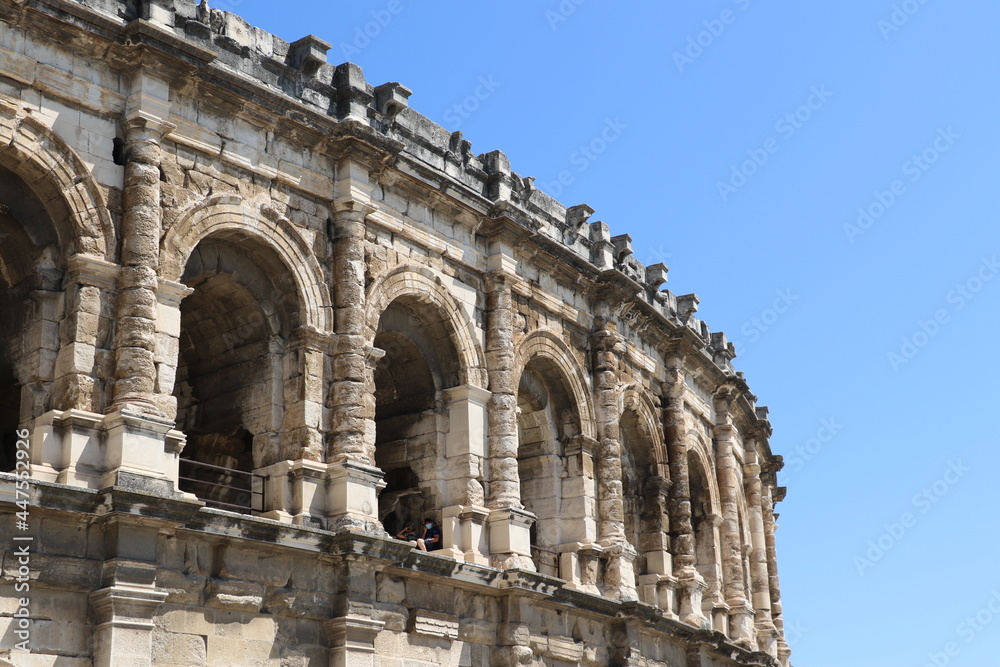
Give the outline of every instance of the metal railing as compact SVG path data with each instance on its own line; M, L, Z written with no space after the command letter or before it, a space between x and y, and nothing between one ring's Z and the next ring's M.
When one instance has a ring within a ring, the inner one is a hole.
M542 574L557 577L559 576L559 552L540 547L535 545L531 545L532 559L535 564L537 571Z
M208 506L246 514L262 511L264 486L268 477L256 473L205 463L190 459L180 458L181 473L178 479L187 483L182 486L183 490L193 493ZM187 473L192 475L191 468L209 471L208 479L185 476L185 468L188 468ZM229 481L233 479L246 480L247 486L237 486L220 482L228 477ZM222 497L227 500L219 500L210 496ZM216 481L212 481L211 476L212 472ZM212 493L216 490L221 490L221 492Z

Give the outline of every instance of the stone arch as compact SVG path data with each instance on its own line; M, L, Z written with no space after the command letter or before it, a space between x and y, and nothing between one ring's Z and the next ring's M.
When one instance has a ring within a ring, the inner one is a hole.
M461 303L453 296L439 276L429 268L413 265L406 265L394 268L373 282L366 293L366 324L370 339L373 339L383 313L393 303L402 298L407 298L430 307L440 314L446 326L458 358L458 384L470 384L483 388L487 387L484 354L479 343L473 320Z
M751 560L753 544L751 529L751 516L746 491L746 479L740 471L738 474L739 482L737 486L738 492L736 493L738 542L737 548L740 553L741 570L740 575L743 581L743 589L748 600L752 600L754 591ZM738 463L737 468L742 470L742 464Z
M694 541L695 567L707 586L702 597L702 613L715 623L721 622L715 610L724 600L720 526L721 520L721 507L714 469L707 455L708 445L699 433L689 434L687 456L691 509L691 518ZM725 628L715 627L721 631Z
M576 360L569 345L553 331L546 329L540 329L533 332L519 345L515 354L514 366L521 373L532 358L538 357L546 359L558 369L566 382L578 411L581 435L591 438L596 438L596 422L591 397L592 392L586 375Z
M181 461L181 487L220 507L245 511L258 508L260 500L249 474L276 462L310 455L304 431L316 428L305 421L303 354L296 353L306 331L328 331L332 326L332 310L319 263L297 230L271 208L246 202L235 195L213 196L184 213L167 234L161 248L161 277L184 285L188 293L180 300L175 379L162 371L172 357L165 347L159 382L177 400L177 426L189 436Z
M538 571L554 575L559 573L557 553L565 543L583 541L588 533L586 526L595 521L592 502L588 507L585 497L596 498L596 480L591 479L591 488L585 489L586 479L564 480L574 468L567 453L569 445L588 440L593 442L596 431L587 380L568 346L551 330L538 330L528 336L516 350L514 363L517 370L518 441L517 458L521 504L537 518L530 532L533 560Z
M221 194L209 197L181 215L175 224L166 232L161 248L161 278L179 282L189 257L200 241L210 236L236 232L252 237L275 252L295 280L299 296L301 325L323 332L331 332L333 328L333 313L330 295L322 269L309 244L288 218L282 216L268 205L256 205L236 195Z
M669 523L666 516L667 488L666 481L669 477L669 468L662 426L657 418L657 409L651 396L641 385L631 384L621 394L619 439L622 449L621 457L623 516L625 537L638 554L634 570L637 578L649 572L648 554L658 554L660 561L667 548ZM646 600L655 604L657 600Z
M697 462L704 475L711 513L721 514L721 504L713 455L711 446L707 441L704 435L694 429L687 433L686 440L686 449L689 456L689 460L693 457Z
M375 437L375 464L384 472L386 485L379 495L378 516L389 534L396 534L406 521L419 522L455 500L458 485L465 489L465 481L451 478L454 473L440 466L451 430L447 406L450 389L466 386L484 387L486 381L483 356L472 320L461 303L450 293L440 276L423 267L401 266L389 271L372 282L366 296L365 323L370 344L384 353L375 366L373 374Z
M631 412L635 414L642 429L648 435L652 450L651 462L658 468L658 475L668 476L668 455L663 427L658 417L659 410L649 392L639 385L633 384L625 388L621 395L621 413Z
M11 105L0 102L0 166L8 170L28 184L44 207L47 215L55 224L64 258L78 253L91 255L113 261L116 253L116 232L100 187L91 175L84 162L68 144L39 120Z

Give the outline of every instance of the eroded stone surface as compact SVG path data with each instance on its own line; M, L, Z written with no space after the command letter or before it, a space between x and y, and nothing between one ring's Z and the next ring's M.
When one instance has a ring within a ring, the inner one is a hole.
M626 234L615 236L587 205L564 207L515 172L501 151L476 156L460 133L449 133L408 107L409 90L399 84L369 85L357 65L327 63L327 44L313 35L290 44L227 13L187 0L0 0L0 431L0 470L14 470L19 428L28 435L33 480L32 654L14 655L16 555L4 544L0 589L0 656L19 664L128 665L528 665L787 665L774 539L779 458L770 452L767 413L732 366L733 345L696 318L698 298L665 290L666 266L641 266ZM425 554L393 536L429 517L442 528L442 550ZM3 507L13 510L14 477L2 475ZM12 535L14 514L2 513L0 534Z

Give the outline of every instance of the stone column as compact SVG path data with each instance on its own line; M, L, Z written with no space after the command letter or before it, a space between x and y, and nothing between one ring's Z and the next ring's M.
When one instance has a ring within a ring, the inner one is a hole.
M663 394L665 398L665 425L671 482L668 508L672 533L671 550L673 558L673 573L678 582L678 614L683 622L699 627L707 627L708 623L702 610L702 596L706 586L695 566L696 561L686 441L686 415L684 407L685 381L685 372L682 355L676 350L668 350L665 360L667 371L667 380L663 385Z
M329 663L330 667L375 667L375 639L386 623L366 617L351 615L327 620L325 624L330 638Z
M744 465L744 476L749 517L748 517L752 540L751 563L752 602L755 610L755 627L759 649L777 657L776 632L771 615L771 607L768 572L766 539L763 519L761 470L758 460L758 453L755 449L746 452L746 461Z
M636 557L635 549L627 541L624 530L624 508L622 478L618 376L618 363L625 350L624 340L610 320L599 321L591 339L598 445L597 465L599 536L608 558L605 579L605 596L624 601L637 599L634 565Z
M535 569L530 552L530 529L535 517L524 510L521 502L518 470L517 381L519 370L514 367L514 325L515 315L511 282L516 272L516 261L510 246L495 238L491 242L492 252L488 262L489 273L486 277L487 324L485 353L489 383L490 397L487 410L488 443L490 479L487 505L489 509L490 551L494 565L501 568Z
M284 390L285 410L279 451L271 453L269 463L281 460L303 460L322 461L324 454L324 444L322 440L324 397L324 369L326 358L331 342L329 334L301 327L294 332L283 360L287 366L283 375L288 378Z
M501 273L487 275L487 326L485 351L491 395L488 406L488 438L491 477L490 482L489 505L492 509L511 508L521 508L517 459L518 443L517 408L517 371L514 367L514 317L513 298L508 278Z
M715 397L716 421L714 428L715 450L722 515L721 539L723 575L723 591L725 602L729 609L729 635L735 642L746 645L752 642L752 611L749 604L745 585L738 503L738 494L742 493L742 486L734 450L734 427L731 406L736 397L732 389L724 387L717 391Z
M777 632L777 654L780 664L787 667L791 652L785 638L777 563L775 539L775 532L777 528L776 517L774 512L775 494L784 491L784 487L775 488L771 483L763 486L761 503L766 549L771 616ZM778 500L783 496L777 495Z
M156 382L155 389L161 408L168 419L175 420L177 409L176 399L173 395L176 378L176 372L179 361L179 340L181 328L181 318L180 305L182 300L195 291L181 283L160 279L157 294L156 349L154 360L156 367Z
M128 409L157 416L164 415L156 399L155 336L161 219L160 198L160 137L173 127L167 122L169 107L169 85L141 71L133 75L125 116L127 127L125 151L121 260L115 353L115 379L112 410Z
M333 220L333 295L336 339L332 353L333 379L330 392L331 422L328 455L331 461L341 459L368 465L374 465L374 396L370 394L368 384L374 361L368 341L365 320L365 218L376 208L366 200L358 201L355 186L362 182L367 186L367 170L353 161L345 161L340 165L341 173L337 186L339 197L331 209Z
M113 400L103 425L106 435L105 471L101 486L120 486L137 485L147 490L155 483L164 495L175 495L176 464L184 438L173 430L174 422L167 412L172 411L173 397L157 392L157 342L159 245L161 233L160 184L160 138L174 127L167 120L170 108L168 83L142 69L132 74L125 113L126 129L121 259L118 283Z
M324 462L323 432L326 428L324 405L324 386L328 352L333 344L332 335L326 333L300 327L295 333L281 362L297 366L285 369L285 412L279 448L264 456L261 467L254 472L267 478L262 487L262 516L299 525L322 527L327 513L327 466Z
M371 199L368 167L347 157L338 163L334 202L331 208L333 257L333 294L336 338L332 346L332 379L328 404L331 410L327 459L330 481L327 512L329 529L350 528L383 533L377 518L377 493L384 485L381 471L374 465L375 431L374 366L384 353L371 347L367 337L375 333L366 330L365 233L367 216L377 210Z

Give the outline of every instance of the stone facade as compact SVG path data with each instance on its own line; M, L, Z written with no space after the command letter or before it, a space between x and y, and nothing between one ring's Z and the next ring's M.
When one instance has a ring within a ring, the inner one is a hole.
M628 235L614 236L586 204L565 208L514 171L501 151L476 156L469 142L408 108L409 90L395 82L372 87L355 64L329 65L328 44L310 35L291 44L193 0L0 0L0 431L3 435L0 482L3 565L0 592L0 664L75 666L196 666L630 665L656 667L787 666L774 542L779 458L770 452L767 413L732 366L733 346L695 317L699 299L663 290L668 268L636 262ZM443 526L443 549L425 554L387 535L428 515ZM29 594L30 639L21 644L19 598ZM19 569L17 535L30 537L30 575ZM18 506L18 475L31 477L29 510Z

